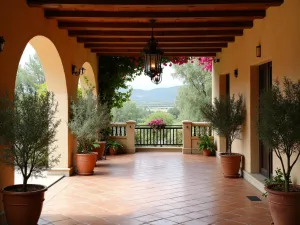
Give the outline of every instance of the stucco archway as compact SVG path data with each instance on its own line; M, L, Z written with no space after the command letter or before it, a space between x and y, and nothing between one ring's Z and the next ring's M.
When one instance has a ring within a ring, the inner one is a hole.
M59 168L69 168L73 162L71 160L72 156L72 152L67 149L69 149L68 142L68 129L66 123L68 120L68 109L69 103L65 72L60 55L55 46L51 40L44 36L34 36L29 42L35 50L39 58L43 68L45 74L47 90L52 92L55 94L55 98L58 102L58 109L57 118L61 120L61 123L58 128L57 137L56 135L57 154L61 155L60 161L57 165L53 170L62 170Z

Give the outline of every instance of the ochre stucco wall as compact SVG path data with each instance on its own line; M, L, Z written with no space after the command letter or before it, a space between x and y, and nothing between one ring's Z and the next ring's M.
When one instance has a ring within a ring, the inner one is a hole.
M61 126L66 124L69 113L69 105L71 97L76 99L76 95L79 77L71 74L71 65L73 64L80 68L84 63L88 63L96 76L98 69L96 55L91 53L89 50L84 48L83 44L78 44L75 38L69 37L66 30L59 29L55 20L49 20L44 18L44 10L36 8L29 8L25 0L14 0L12 1L0 1L0 7L1 11L0 18L0 36L4 36L6 41L4 51L0 53L0 95L7 91L12 97L15 86L15 81L18 65L22 54L27 43L31 40L33 47L37 48L37 52L42 62L46 75L47 87L52 90L57 94L60 106L63 112L60 112L65 120L61 122ZM72 153L75 148L73 139L67 128L64 128L63 140L58 140L58 152L63 153L63 157L58 167L64 169L72 168ZM0 188L6 185L13 184L13 172L10 170L5 170L5 174L1 168L0 179ZM58 54L54 54L53 48L47 49L48 45L43 46L36 37L37 35L48 40L48 43L53 43ZM98 84L96 77L92 77L89 81ZM61 56L59 60L53 57L58 55ZM63 68L58 68L60 64Z
M300 18L300 0L285 0L283 4L279 7L273 7L268 9L265 18L261 20L255 20L253 29L244 30L244 35L236 38L236 42L232 43L218 55L221 61L215 65L215 73L213 74L215 82L213 96L219 96L219 90L217 90L218 77L222 74L230 73L230 95L239 93L243 94L246 102L247 112L246 121L241 138L233 142L233 152L237 152L242 153L245 157L245 170L254 173L259 171L258 152L258 144L255 125L256 121L257 99L258 90L257 71L257 66L267 62L272 61L273 65L273 80L277 78L281 81L284 76L294 79L300 79L300 28L299 24ZM294 169L293 179L300 182L300 174L296 172L300 169L299 161ZM256 58L256 46L261 44L262 50L262 58ZM280 166L274 155L274 169ZM233 77L233 71L238 68L238 78Z

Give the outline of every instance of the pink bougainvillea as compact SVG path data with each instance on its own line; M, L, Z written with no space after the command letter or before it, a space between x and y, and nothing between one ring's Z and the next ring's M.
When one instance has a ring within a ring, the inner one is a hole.
M148 123L149 126L153 129L161 129L165 127L166 125L163 119L155 119L157 120L153 120Z
M178 66L188 63L189 61L192 63L196 62L197 59L198 63L198 66L202 66L200 67L205 70L210 72L212 71L212 67L213 57L191 57L181 56L179 57L163 57L162 59L162 63L164 67L175 65L180 65ZM137 70L142 71L144 67L144 61L142 57L130 57L130 59L134 66L135 66Z

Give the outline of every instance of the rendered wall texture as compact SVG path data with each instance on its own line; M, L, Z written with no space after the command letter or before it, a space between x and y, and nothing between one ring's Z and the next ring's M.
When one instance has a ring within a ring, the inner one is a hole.
M300 59L299 55L300 49L300 29L299 25L300 17L300 0L285 0L283 4L279 7L272 7L267 10L267 16L261 20L255 20L253 29L244 30L244 35L236 38L235 42L229 44L228 48L224 49L218 56L221 61L215 65L213 76L214 81L213 86L214 92L213 96L219 96L218 83L221 82L219 75L230 73L230 95L240 93L244 95L247 109L247 115L245 125L241 138L233 142L233 152L237 152L242 153L245 157L245 170L249 172L259 172L258 153L258 143L255 124L256 119L258 92L258 66L267 62L272 61L273 65L272 75L274 80L278 78L280 82L286 76L294 80L300 79ZM293 179L299 183L300 175L295 173L300 170L300 161L294 169ZM262 48L262 57L256 58L256 46L260 44ZM273 168L281 167L274 155L274 163ZM233 71L238 68L238 78L233 77Z

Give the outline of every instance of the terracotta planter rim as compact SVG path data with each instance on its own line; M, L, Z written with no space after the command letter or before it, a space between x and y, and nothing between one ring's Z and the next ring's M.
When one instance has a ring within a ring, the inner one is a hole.
M6 190L8 188L20 186L24 186L21 184L15 184L17 185L13 185L7 186L2 189L2 193L6 195L28 195L39 194L39 193L47 191L48 187L44 185L36 184L28 184L28 186L40 186L42 189L35 191L21 192L17 192Z
M222 157L237 157L238 156L239 157L244 156L242 154L238 153L220 153L218 154Z
M76 153L76 155L91 155L96 154L94 152L91 152L87 153Z
M280 184L270 184L272 185L265 186L264 190L265 189L268 193L271 193L275 195L282 195L286 196L295 195L300 195L300 192L287 192L275 190L274 190L270 188L278 185ZM293 185L291 186L298 187L300 188L300 185Z

